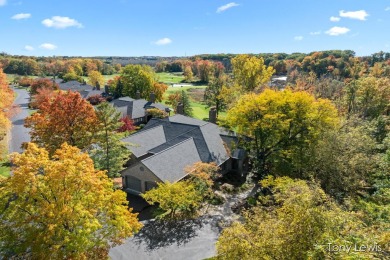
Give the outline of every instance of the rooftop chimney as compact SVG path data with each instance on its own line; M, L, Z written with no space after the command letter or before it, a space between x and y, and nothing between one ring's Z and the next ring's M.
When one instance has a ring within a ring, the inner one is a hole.
M177 106L176 113L176 114L180 114L183 115L184 113L184 108L182 103L180 101Z
M136 92L136 96L135 97L136 99L140 99L140 92L138 89Z
M217 112L216 107L211 107L209 111L209 122L215 124L216 124L217 120Z
M151 91L149 100L151 103L155 103L156 97L155 93L153 91L152 93Z

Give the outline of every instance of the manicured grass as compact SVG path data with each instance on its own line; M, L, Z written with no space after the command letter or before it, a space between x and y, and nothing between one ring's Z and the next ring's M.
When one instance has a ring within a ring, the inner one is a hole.
M7 80L9 83L13 83L11 82L13 81L15 77L19 76L20 77L24 77L16 74L6 74L7 78ZM27 77L35 79L36 78L40 78L37 76L27 76Z
M6 177L10 176L10 166L8 161L1 161L0 164L0 176Z
M166 84L171 85L171 84L180 83L184 80L184 76L178 73L171 73L163 72L161 73L157 73L158 77L159 77L159 81L160 81Z
M191 102L191 106L193 109L193 117L201 120L205 119L209 117L209 108L203 101L203 99L199 101L199 97L202 97L202 91L201 93L193 91L195 89L203 90L208 86L202 85L204 86L197 86L175 87L169 87L167 91L164 94L164 98L163 102L165 103L166 100L169 95L174 93L177 92L181 92L182 90L186 91L190 98ZM221 112L220 114L219 112L219 118L222 119L226 118L226 114L225 112Z

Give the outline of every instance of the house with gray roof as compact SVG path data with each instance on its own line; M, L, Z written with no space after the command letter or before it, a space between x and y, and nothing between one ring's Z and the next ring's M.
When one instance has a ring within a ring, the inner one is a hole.
M150 109L155 108L165 112L169 114L171 110L170 108L160 103L155 103L155 94L151 92L149 100L142 99L138 98L139 99L135 99L128 97L122 97L114 100L110 103L122 114L122 118L127 116L134 121L136 125L147 123L152 117L147 115L147 110Z
M66 91L70 90L71 91L78 92L81 94L82 98L87 99L92 96L99 95L104 96L106 91L100 90L100 87L98 88L92 86L85 83L81 83L77 81L74 80L65 82L61 79L55 79L58 84L60 89Z
M128 148L132 153L131 158L127 164L127 168L122 171L122 181L124 190L130 193L139 194L156 187L156 183L168 181L172 183L179 181L187 176L185 168L199 161L207 163L214 162L219 166L222 174L232 171L242 174L245 170L246 152L241 149L233 148L233 143L237 145L237 137L229 133L215 124L177 114L163 119L152 118L143 129L123 139L124 142L128 144Z

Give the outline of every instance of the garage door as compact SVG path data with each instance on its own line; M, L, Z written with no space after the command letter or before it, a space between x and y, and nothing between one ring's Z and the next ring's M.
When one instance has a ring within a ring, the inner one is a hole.
M125 176L126 182L126 188L133 190L133 191L142 192L141 185L141 180L132 176Z

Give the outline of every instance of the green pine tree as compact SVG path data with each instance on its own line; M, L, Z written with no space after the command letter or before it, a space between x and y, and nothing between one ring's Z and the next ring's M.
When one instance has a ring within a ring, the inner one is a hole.
M123 168L124 163L129 159L130 151L126 148L124 143L120 140L123 138L123 134L116 131L122 124L119 120L121 116L120 112L117 112L113 106L107 102L104 102L96 106L96 112L99 122L98 132L96 134L96 139L95 148L89 153L94 162L96 168L102 170L106 170L109 177L118 177L120 172Z
M188 95L186 92L187 91L182 90L181 97L181 101L183 105L184 115L192 117L193 115L193 109L192 109Z

